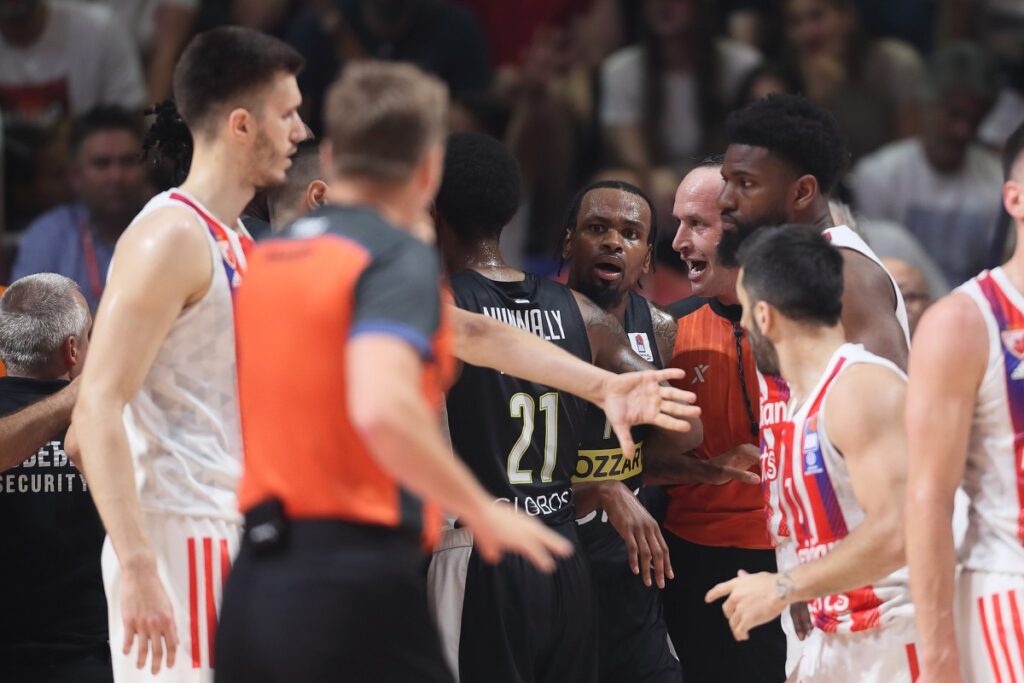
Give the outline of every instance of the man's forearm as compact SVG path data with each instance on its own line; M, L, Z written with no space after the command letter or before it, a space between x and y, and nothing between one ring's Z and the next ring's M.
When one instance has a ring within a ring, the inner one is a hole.
M78 384L74 383L54 394L13 414L0 418L0 471L4 471L17 465L29 458L50 440L66 431L70 423L71 415L77 396Z
M602 398L601 388L609 373L532 334L482 315L468 312L450 305L447 310L452 317L455 327L454 355L463 361L478 366L492 368L525 380L547 385L573 394L599 405Z
M914 601L922 664L932 671L959 671L960 664L955 631L954 609L955 551L951 528L952 502L933 500L928 497L914 497L912 493L907 506L913 506L913 514L907 515L906 531L911 590Z
M683 485L704 483L715 475L721 473L707 461L699 458L691 451L678 451L661 448L648 448L649 439L644 445L644 460L643 481L645 485Z
M877 524L867 519L833 547L829 553L815 560L801 564L787 572L780 574L777 581L777 590L780 598L789 603L810 601L823 597L855 590L870 584L886 576L903 564L902 530L898 524Z
M79 440L82 465L89 484L89 490L123 569L156 569L155 555L146 534L135 482L135 470L122 420L122 412L109 403L86 399L80 402L74 413L75 428Z
M425 403L409 393L405 396L395 396L393 405L376 411L365 422L357 423L357 428L380 464L403 486L422 498L435 502L457 516L472 518L478 515L481 508L493 502L462 461L452 455L451 450L445 443L436 418L428 409Z

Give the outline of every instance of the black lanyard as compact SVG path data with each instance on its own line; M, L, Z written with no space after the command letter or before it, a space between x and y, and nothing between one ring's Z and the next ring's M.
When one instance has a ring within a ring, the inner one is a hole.
M748 393L743 359L743 351L742 347L743 329L738 322L732 321L733 333L736 345L739 377L745 407L750 423L751 434L755 441L759 441L759 424L752 407L752 402Z

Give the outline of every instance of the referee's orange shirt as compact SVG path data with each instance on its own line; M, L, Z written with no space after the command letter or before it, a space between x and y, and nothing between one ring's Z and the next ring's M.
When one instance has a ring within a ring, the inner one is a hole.
M704 441L696 452L701 459L714 457L744 443L757 445L756 422L759 409L759 390L754 360L745 331L741 339L744 383L741 384L735 331L739 327L740 307L725 306L713 299L690 298L670 307L677 318L677 339L670 366L683 369L688 375L675 386L694 392L702 412ZM718 486L701 484L672 487L668 489L670 499L664 526L671 532L692 543L708 546L766 549L773 547L767 529L764 501L760 486L734 482ZM744 391L750 403L744 402Z
M439 259L433 248L386 223L377 213L363 207L327 207L296 223L280 237L257 244L248 257L248 266L235 297L239 395L245 455L239 498L243 512L273 497L281 500L290 519L331 519L405 529L423 534L424 543L432 544L440 528L440 512L432 505L423 505L379 465L350 421L346 370L348 339L363 333L389 334L410 344L423 358L422 394L436 409L452 376L451 340L442 318Z

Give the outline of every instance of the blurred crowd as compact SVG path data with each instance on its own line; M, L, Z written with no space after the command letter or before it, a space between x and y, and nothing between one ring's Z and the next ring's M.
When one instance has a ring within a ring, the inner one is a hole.
M0 0L0 151L3 163L0 283L38 272L57 272L77 281L91 306L98 302L116 240L148 198L172 183L167 168L138 160L147 135L142 110L171 96L171 72L181 50L195 32L226 23L249 26L283 38L305 55L302 117L319 136L324 91L344 65L366 57L410 61L444 79L453 95L451 130L484 132L502 140L522 164L526 200L502 239L508 261L533 272L555 274L555 249L568 199L581 184L600 177L629 180L648 190L665 222L656 271L644 289L657 302L675 301L689 293L684 265L670 248L672 196L681 176L707 155L722 152L722 127L727 112L776 91L803 93L834 113L845 136L850 158L837 209L896 270L904 269L908 297L925 303L1003 257L1010 231L998 194L1002 176L997 151L1024 116L1024 2L1015 0Z

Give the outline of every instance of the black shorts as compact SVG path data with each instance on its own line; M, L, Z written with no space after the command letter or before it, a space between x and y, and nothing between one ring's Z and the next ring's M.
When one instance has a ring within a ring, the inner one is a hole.
M598 662L599 680L603 683L679 683L682 674L678 660L672 655L668 643L668 633L664 618L660 588L645 586L641 578L631 572L625 558L619 562L596 562L591 564L598 617Z
M285 541L270 549L255 549L247 533L225 589L216 646L215 679L218 683L278 683L336 681L359 683L453 682L453 677L443 661L439 639L427 607L424 558L415 540L395 530L333 521L291 521Z
M596 679L596 634L592 587L588 562L578 540L575 521L552 528L574 542L577 551L569 558L561 561L553 574L542 574L520 556L508 556L496 565L486 564L474 550L469 559L462 612L461 634L458 650L461 683L593 683Z
M785 680L786 640L779 618L751 630L747 641L737 642L722 611L722 600L707 605L703 597L713 586L736 577L740 568L750 573L776 571L775 551L704 546L691 543L665 530L664 535L670 550L675 579L668 583L663 595L667 625L687 683L742 681L752 683L778 683Z

